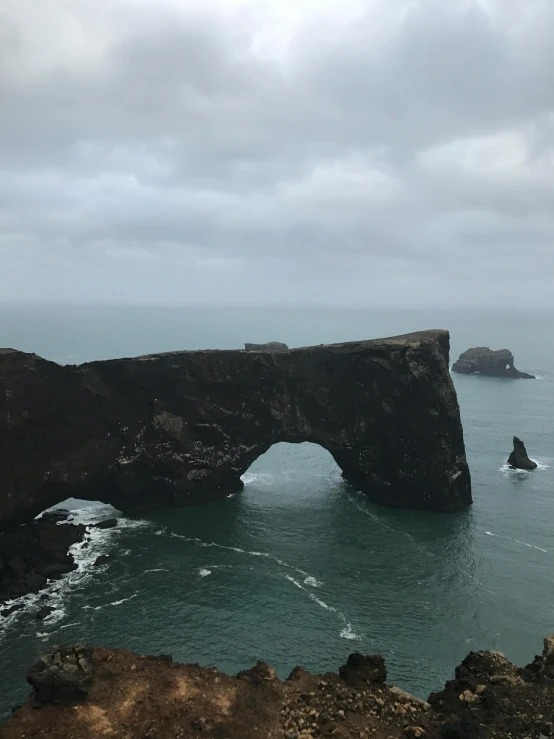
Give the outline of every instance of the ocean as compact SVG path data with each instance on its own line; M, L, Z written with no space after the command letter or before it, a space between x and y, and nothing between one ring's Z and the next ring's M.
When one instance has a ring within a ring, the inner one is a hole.
M482 345L513 350L517 368L538 375L536 382L453 375L460 404L475 505L457 514L432 514L377 506L343 481L333 458L314 444L277 444L257 460L244 476L245 492L215 503L157 512L140 518L121 516L117 529L95 530L89 549L74 548L79 569L49 588L53 614L41 622L34 614L44 600L28 595L24 608L0 622L0 664L4 677L0 699L0 717L27 697L26 670L50 644L78 643L126 648L142 653L171 653L177 661L196 662L234 673L261 659L273 665L283 679L297 663L314 671L337 670L352 650L385 655L391 681L423 698L443 684L470 649L496 649L524 665L541 649L542 637L554 631L554 350L551 316L528 312L249 307L219 308L192 307L10 306L0 306L0 345L31 351L62 364L180 349L241 348L245 342L282 341L294 346L374 338L430 328L448 328L451 332L451 362L467 347ZM535 472L511 472L505 465L514 433L522 437L539 467ZM114 514L105 504L72 500L67 503L76 521L97 521ZM93 568L94 559L105 552L114 556L107 564Z

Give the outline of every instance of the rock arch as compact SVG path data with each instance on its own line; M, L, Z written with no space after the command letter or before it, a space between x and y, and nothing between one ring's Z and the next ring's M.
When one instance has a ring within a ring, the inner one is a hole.
M471 489L457 399L448 369L449 336L447 331L429 331L392 338L281 351L188 351L88 363L77 366L61 366L34 355L8 349L0 350L0 530L23 521L70 496L107 502L128 512L195 503L219 497L242 488L241 475L275 442L317 442L331 453L347 480L381 504L433 510L457 510L471 502Z

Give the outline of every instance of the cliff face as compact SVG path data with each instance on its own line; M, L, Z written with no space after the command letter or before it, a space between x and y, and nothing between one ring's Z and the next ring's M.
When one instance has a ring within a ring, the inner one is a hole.
M473 502L457 399L448 370L449 337L447 331L429 331L400 337L279 352L213 351L178 352L63 367L33 355L8 349L0 350L0 530L27 520L48 507L71 496L107 502L128 513L205 501L242 489L241 474L275 442L316 442L330 451L347 480L382 504L444 511L455 510Z

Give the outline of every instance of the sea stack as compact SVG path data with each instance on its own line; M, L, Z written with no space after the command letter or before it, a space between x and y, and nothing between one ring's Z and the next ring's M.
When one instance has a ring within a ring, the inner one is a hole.
M533 470L537 468L537 463L530 459L528 456L525 445L518 437L514 436L513 441L514 448L508 459L509 466L514 469Z
M275 352L288 351L289 347L285 344L280 342L273 341L267 343L261 344L249 343L245 343L245 351L262 351Z
M496 377L501 377L525 379L535 379L534 376L518 370L514 367L514 357L511 351L507 349L493 350L487 347L475 347L463 352L453 366L451 371L461 374L479 374Z

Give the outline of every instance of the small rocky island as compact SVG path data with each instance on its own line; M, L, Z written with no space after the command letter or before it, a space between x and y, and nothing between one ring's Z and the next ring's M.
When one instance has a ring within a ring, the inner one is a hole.
M386 665L382 656L352 653L339 671L316 675L296 666L284 682L279 679L274 669L262 662L233 676L196 665L174 663L170 655L150 657L126 651L82 646L54 648L29 670L27 677L34 693L0 729L0 739L46 738L53 739L185 739L198 736L207 739L436 739L546 739L554 735L554 637L545 638L543 651L525 668L517 667L499 652L471 652L455 670L455 678L424 701L388 683Z
M525 444L518 437L514 436L513 439L513 444L514 448L508 459L508 464L512 469L533 470L537 468L537 463L529 458L526 449Z
M493 350L487 347L475 347L463 352L453 366L451 371L461 374L479 374L497 377L528 379L536 379L533 375L517 370L514 365L514 357L511 351L507 349Z

